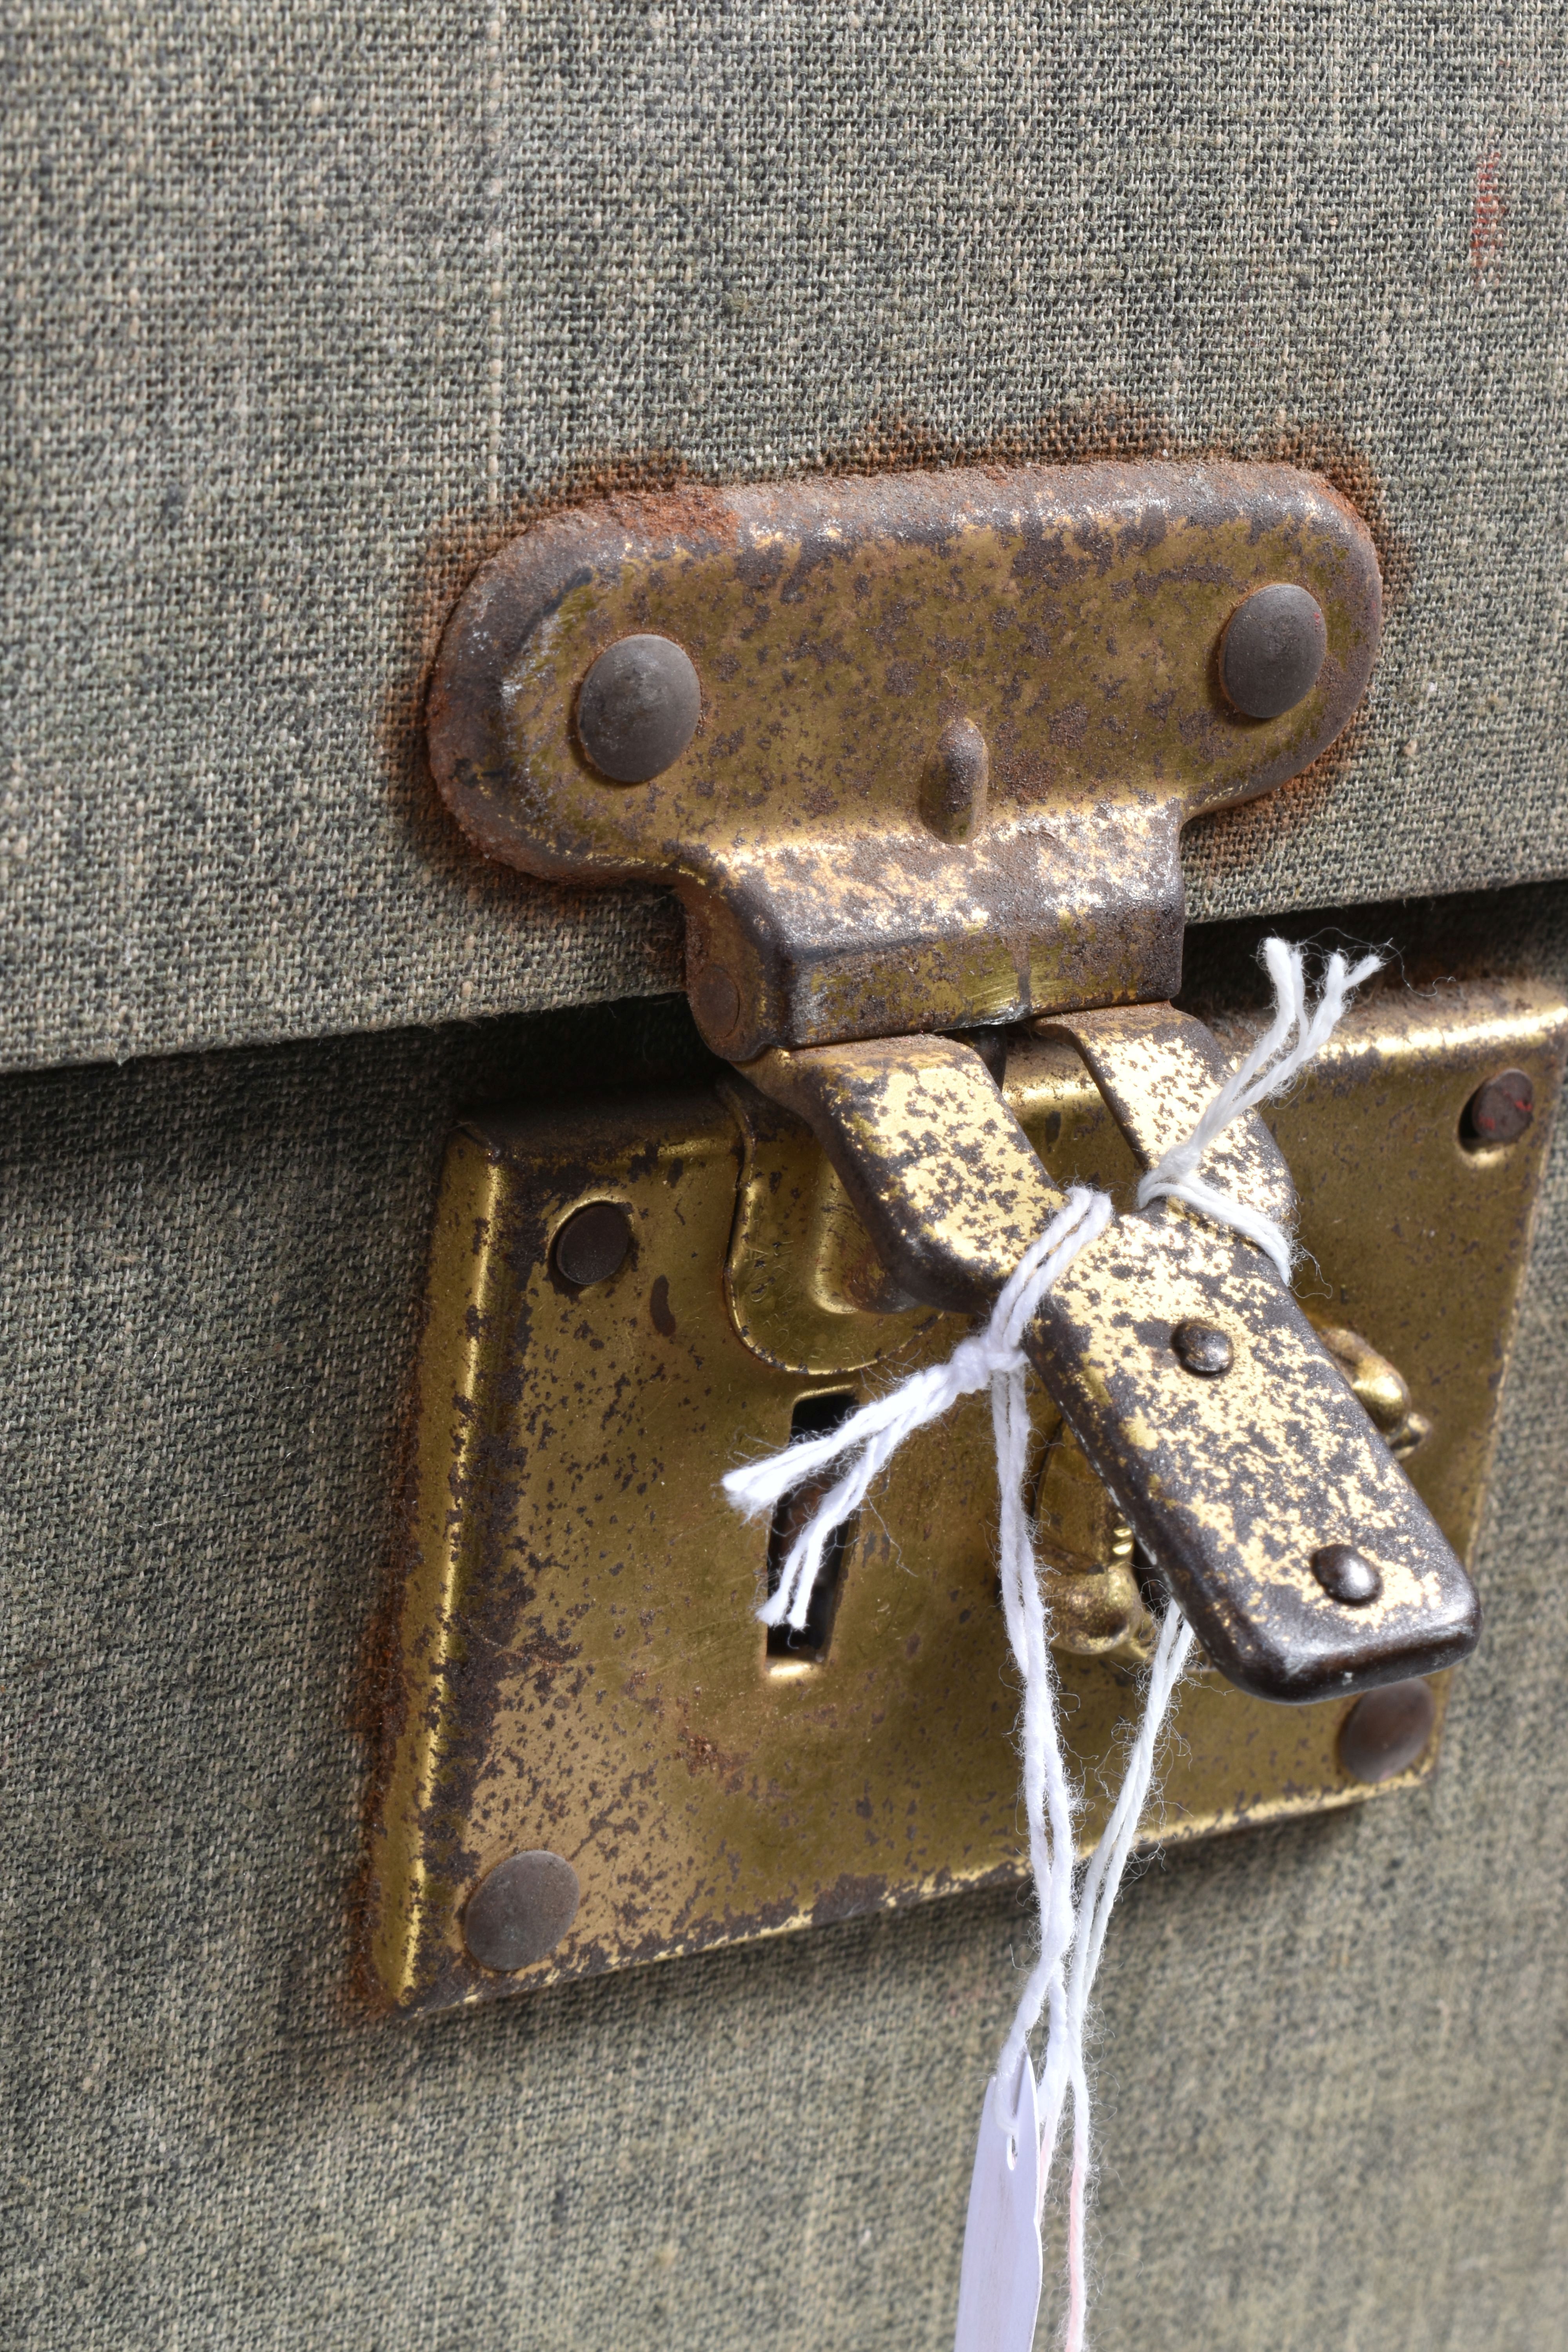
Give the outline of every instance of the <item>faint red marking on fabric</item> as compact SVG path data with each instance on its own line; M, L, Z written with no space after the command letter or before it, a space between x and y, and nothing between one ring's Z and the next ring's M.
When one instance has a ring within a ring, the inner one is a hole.
M1500 152L1494 148L1485 157L1479 167L1470 239L1471 268L1478 278L1500 264L1503 242L1503 229L1508 209L1500 181Z

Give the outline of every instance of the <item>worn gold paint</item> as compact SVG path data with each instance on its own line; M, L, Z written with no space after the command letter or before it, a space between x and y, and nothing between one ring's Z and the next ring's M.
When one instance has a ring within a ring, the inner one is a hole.
M808 1122L819 1137L893 1279L928 1304L973 1312L988 1306L1027 1245L1063 1205L1064 1201L972 1045L953 1039L911 1037L798 1050L774 1050L746 1066L746 1076L760 1090Z
M1342 1373L1257 1249L1172 1203L1128 1214L1080 1254L1041 1303L1024 1342L1069 1426L1225 1673L1261 1697L1303 1700L1451 1664L1474 1646L1475 1597L1449 1548L1349 1394ZM1063 1201L973 1048L954 1040L908 1038L769 1053L748 1068L756 1084L812 1123L893 1279L931 1304L983 1308ZM1110 1106L1144 1167L1190 1127L1226 1066L1217 1042L1198 1023L1165 1006L1063 1016L1047 1028L1079 1040ZM1215 1177L1283 1216L1293 1200L1288 1171L1265 1127L1252 1118L1237 1123L1212 1155ZM1311 1573L1310 1558L1326 1545L1352 1540L1378 1564L1381 1596L1351 1618ZM1194 1318L1228 1332L1236 1360L1222 1381L1194 1380L1172 1349L1173 1328Z
M960 1320L893 1318L904 1337L866 1373L857 1368L865 1330L847 1313L839 1363L824 1340L835 1318L814 1307L815 1374L786 1370L742 1339L723 1291L746 1136L716 1093L483 1122L454 1140L433 1251L395 1714L374 1846L372 1947L390 2000L436 2010L576 1975L1015 1877L1021 1868L1012 1729L1016 1708L994 1589L994 1497L987 1412L973 1400L899 1455L854 1541L826 1660L793 1675L773 1672L751 1612L763 1573L766 1531L740 1526L716 1488L721 1468L783 1443L796 1397L826 1387L864 1395L952 1347ZM1397 1367L1431 1432L1409 1460L1410 1476L1461 1554L1475 1533L1561 1055L1563 1007L1542 990L1447 990L1414 1022L1397 998L1358 1011L1289 1099L1268 1115L1302 1194L1303 1300ZM1202 1673L1184 1688L1162 1805L1145 1831L1181 1839L1408 1787L1433 1761L1373 1792L1346 1779L1335 1756L1342 1704L1270 1707ZM1127 1202L1138 1161L1076 1054L1063 1041L1019 1041L1005 1093L1057 1184L1100 1182ZM506 1853L542 1844L567 1854L583 1880L583 1912L559 1951L516 1979L486 1975L462 1955L461 1903ZM1064 1655L1065 1720L1095 1832L1135 1687L1116 1661ZM633 1213L636 1254L614 1280L574 1298L550 1279L549 1237L574 1206L610 1196ZM1458 1140L1459 1113L1478 1081L1505 1061L1531 1074L1539 1112L1520 1145L1472 1154ZM1042 1446L1058 1416L1039 1401Z
M381 1798L383 1820L399 1823L392 1864L375 1878L373 1960L382 1983L394 2000L407 2001L418 1990L411 1971L422 1943L448 1926L460 1870L452 1866L462 1825L442 1826L441 1783L466 1735L458 1681L470 1640L470 1604L481 1564L482 1521L474 1501L482 1479L493 1335L503 1326L510 1270L495 1242L508 1184L507 1170L468 1138L458 1137L452 1146L432 1241L429 1295L441 1302L443 1342L438 1366L422 1353L416 1404L417 1449L412 1495L415 1510L400 1628L402 1680L389 1723L389 1773Z
M1376 1439L1336 1367L1257 1253L1176 1209L1125 1217L1072 1264L1044 1304L1026 1343L1075 1433L1214 1656L1235 1680L1266 1696L1302 1699L1446 1664L1472 1645L1472 1601L1457 1563L1385 1446ZM1382 1595L1352 1613L1323 1591L1310 1565L1318 1549L1352 1540L1381 1570ZM1232 1338L1236 1359L1223 1379L1194 1379L1170 1347L1171 1330L1191 1318L1216 1325ZM1095 1363L1108 1402L1086 1393L1077 1371L1084 1360Z
M781 1370L814 1374L858 1370L907 1346L931 1325L932 1309L910 1303L887 1274L837 1173L806 1127L750 1086L739 1083L721 1088L744 1139L744 1161L725 1274L725 1297L737 1329L753 1351Z
M781 1045L948 1029L1053 1009L1160 998L1177 985L1183 915L1178 831L1194 814L1254 796L1299 772L1338 736L1362 698L1381 630L1381 585L1371 535L1348 504L1320 478L1280 465L1154 464L936 470L611 499L543 520L500 553L472 582L446 634L427 706L432 770L457 819L492 857L573 883L637 879L671 883L687 906L687 981L699 1022L715 1049L738 1061ZM575 736L576 693L596 657L620 637L650 631L682 646L702 681L703 721L686 751L647 784L617 786L595 772ZM1226 622L1251 589L1283 579L1310 588L1326 616L1329 650L1318 682L1296 709L1267 723L1242 719L1219 691L1215 654ZM978 730L988 751L986 792L959 839L929 818L947 732L958 721Z
M1037 1024L1037 1035L1067 1038L1079 1048L1119 1124L1132 1144L1141 1168L1149 1169L1193 1133L1201 1116L1230 1072L1230 1061L1210 1030L1167 1004L1150 1004L1091 1012L1071 1012ZM1288 1224L1295 1213L1296 1196L1289 1168L1259 1122L1242 1118L1222 1132L1205 1152L1205 1180Z

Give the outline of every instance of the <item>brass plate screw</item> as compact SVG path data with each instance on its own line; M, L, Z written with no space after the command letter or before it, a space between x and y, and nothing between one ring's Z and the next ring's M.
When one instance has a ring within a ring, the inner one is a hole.
M533 1850L511 1856L488 1873L466 1907L462 1928L468 1955L479 1966L498 1973L512 1973L545 1957L566 1935L579 1908L580 1888L576 1872L565 1859L547 1850Z
M574 1213L557 1232L552 1251L554 1269L559 1278L574 1289L584 1289L609 1279L623 1265L631 1245L630 1219L620 1203L597 1201Z
M1529 1075L1511 1067L1489 1077L1470 1097L1461 1119L1462 1139L1473 1146L1500 1146L1517 1141L1531 1123L1534 1113L1534 1089Z
M1277 718L1296 707L1316 685L1327 648L1327 625L1317 602L1305 589L1287 583L1277 583L1256 590L1237 607L1226 628L1220 650L1220 682L1228 699L1245 716L1260 720Z
M1365 1694L1349 1709L1338 1738L1340 1759L1345 1771L1363 1783L1373 1784L1394 1778L1415 1763L1429 1743L1436 1721L1436 1702L1430 1687L1422 1680L1405 1680Z
M581 746L599 773L620 783L650 782L672 764L689 744L701 715L701 688L696 668L682 647L658 635L634 635L619 640L598 657L584 677L578 698L576 723Z

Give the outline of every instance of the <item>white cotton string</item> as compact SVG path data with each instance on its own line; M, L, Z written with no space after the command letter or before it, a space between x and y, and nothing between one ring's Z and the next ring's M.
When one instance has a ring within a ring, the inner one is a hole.
M1039 1946L996 2068L996 2084L1022 2084L1030 2033L1048 2010L1039 2100L1040 2158L1035 2233L1068 2096L1074 2108L1068 2210L1068 2309L1064 2352L1082 2352L1088 2304L1085 2216L1091 2160L1089 2091L1085 2053L1089 2004L1110 1916L1151 1787L1161 1733L1192 1646L1193 1632L1173 1602L1163 1618L1142 1710L1111 1816L1089 1861L1075 1901L1072 1871L1077 1806L1062 1753L1056 1702L1057 1681L1024 1493L1030 1440L1022 1335L1042 1299L1077 1255L1104 1232L1115 1213L1107 1194L1076 1186L1049 1226L1026 1251L983 1328L962 1340L945 1363L915 1373L830 1433L727 1474L723 1490L747 1519L759 1517L828 1465L846 1465L794 1540L775 1591L756 1612L764 1624L803 1627L830 1538L861 1506L877 1476L908 1435L942 1415L958 1398L989 1386L999 1482L1001 1589L1007 1635L1023 1686L1021 1737L1024 1810L1039 1915ZM1168 1197L1254 1242L1289 1282L1293 1244L1273 1218L1205 1183L1199 1171L1205 1152L1231 1123L1282 1090L1321 1049L1341 1017L1350 992L1382 965L1373 955L1350 969L1337 953L1330 959L1316 1005L1309 1007L1301 950L1271 939L1262 948L1276 994L1272 1024L1205 1108L1192 1132L1140 1181L1137 1208ZM959 2352L992 2352L967 2324L961 2297Z
M1039 1948L997 2069L1000 2081L1011 2081L1026 2049L1028 2035L1047 2000L1052 2007L1047 2051L1060 2050L1067 2022L1062 1970L1074 1932L1072 1878L1075 1804L1060 1746L1054 1664L1024 1495L1031 1435L1026 1381L1026 1360L1014 1350L992 1374L991 1399L1001 1510L999 1543L1002 1598L1008 1639L1023 1686L1022 1756L1024 1807L1039 1918ZM1111 1203L1102 1192L1069 1195L1069 1211L1079 1210L1077 1223L1030 1267L1026 1257L1015 1278L1005 1329L1021 1328L1068 1263L1110 1223ZM1045 1236L1048 1242L1069 1212L1062 1213Z
M1162 1621L1142 1717L1112 1813L1089 1859L1078 1896L1075 1941L1066 1989L1066 2054L1073 2103L1073 2143L1068 2200L1068 2310L1064 2352L1081 2352L1087 2322L1088 2278L1085 2221L1091 2161L1089 2133L1090 2106L1086 2053L1088 2008L1108 1926L1150 1790L1161 1733L1193 1645L1194 1631L1173 1602ZM1049 2076L1042 2118L1043 2159L1054 2147L1060 2121L1061 2094L1051 2105Z
M780 1454L725 1475L724 1493L748 1520L767 1513L816 1472L847 1456L850 1466L825 1494L785 1559L777 1589L756 1612L764 1624L805 1629L811 1597L832 1532L857 1511L883 1466L913 1431L942 1416L959 1397L982 1390L995 1378L1015 1373L1021 1379L1026 1364L1018 1342L1039 1300L1082 1246L1103 1232L1114 1212L1107 1195L1075 1187L1063 1209L1024 1255L983 1329L962 1341L944 1363L920 1370L826 1436L795 1444Z
M1167 1152L1139 1182L1135 1203L1140 1210L1163 1196L1178 1199L1202 1214L1244 1235L1268 1255L1283 1283L1289 1284L1293 1246L1276 1222L1260 1211L1217 1191L1196 1173L1204 1156L1221 1133L1237 1118L1282 1091L1318 1053L1341 1019L1350 992L1382 967L1383 958L1369 954L1351 969L1337 952L1329 959L1317 1004L1309 1013L1302 950L1277 938L1265 940L1262 952L1275 988L1275 1015L1269 1028L1211 1099L1188 1138Z

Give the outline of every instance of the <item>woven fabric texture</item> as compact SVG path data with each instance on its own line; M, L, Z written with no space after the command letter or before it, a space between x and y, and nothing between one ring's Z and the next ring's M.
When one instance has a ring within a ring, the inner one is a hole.
M1361 500L1379 532L1392 597L1388 643L1351 758L1264 808L1209 824L1189 845L1194 918L1486 885L1568 869L1563 641L1567 572L1568 21L1559 6L1338 0L797 5L584 0L384 1L26 1L8 12L0 147L6 501L0 1063L100 1059L563 1003L672 985L679 932L663 898L564 896L485 871L437 814L414 747L416 698L442 617L474 562L531 512L616 478L725 478L973 453L1232 452L1322 464Z
M670 1065L685 1019L654 1007L12 1078L0 1179L7 1394L4 1444L6 1842L0 1932L0 2341L37 2352L946 2352L974 2129L1030 1930L1021 1896L973 1898L635 1973L413 2029L355 2004L347 1923L363 1850L362 1658L388 1541L390 1469L443 1131L455 1108L591 1074L612 1085ZM1568 1537L1560 1500L1568 1463L1568 1136L1563 1137L1536 1247L1480 1561L1486 1642L1458 1681L1439 1777L1420 1794L1177 1853L1142 1875L1113 1923L1103 1976L1098 2346L1114 2352L1557 2352L1568 2334ZM1568 896L1517 895L1484 913L1519 967L1568 977Z

